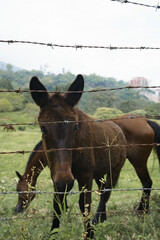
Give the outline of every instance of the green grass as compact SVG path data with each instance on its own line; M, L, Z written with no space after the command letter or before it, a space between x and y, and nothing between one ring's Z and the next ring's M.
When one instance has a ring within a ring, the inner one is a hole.
M126 191L122 192L112 192L111 196L107 204L107 208L108 214L107 219L104 223L96 225L95 240L129 240L131 239L138 240L156 240L160 239L160 191L152 191L150 202L150 214L138 216L132 211L133 207L137 204L141 197L141 191ZM13 239L20 240L42 240L49 239L49 234L52 221L52 215L53 211L52 207L53 197L51 194L38 194L25 213L16 215L14 213L14 209L17 203L17 194L9 194L5 195L1 194L0 197L0 230L0 239L5 240L9 240ZM83 223L83 219L78 206L78 194L68 196L68 202L71 210L65 211L62 215L61 222L61 226L56 237L57 240L78 240L83 239L82 237L84 232ZM41 138L41 134L38 127L29 126L23 131L19 131L17 127L15 132L5 132L1 126L0 130L0 151L32 150L35 145ZM30 154L0 154L0 191L15 191L17 179L15 172L16 170L23 174L29 155ZM133 168L127 160L121 173L118 184L116 188L124 189L129 188L140 188L141 184ZM153 153L152 153L148 162L149 171L153 182L153 188L157 188L160 186L159 182L160 176L158 161ZM53 185L50 176L49 168L45 168L38 179L37 190L46 191L53 191ZM92 193L92 207L91 214L94 215L99 201L99 197L96 193ZM10 119L16 122L26 122L26 117L19 114L19 115L10 114ZM96 190L97 188L94 182L93 190ZM77 190L77 183L75 183L74 190ZM27 122L34 120L27 118ZM3 118L1 114L0 118Z

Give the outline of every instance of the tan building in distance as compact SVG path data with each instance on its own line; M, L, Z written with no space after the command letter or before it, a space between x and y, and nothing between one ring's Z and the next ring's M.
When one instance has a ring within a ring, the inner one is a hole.
M160 102L159 99L160 101L159 96L159 90L157 89L158 90L153 90L149 92L148 90L148 92L142 89L141 94L147 97L148 99L157 103ZM135 77L131 79L129 85L134 87L141 86L149 86L149 83L147 79L143 77Z
M135 86L133 87L140 86L148 86L148 80L146 78L142 77L134 77L136 78L132 78L130 82L130 86Z

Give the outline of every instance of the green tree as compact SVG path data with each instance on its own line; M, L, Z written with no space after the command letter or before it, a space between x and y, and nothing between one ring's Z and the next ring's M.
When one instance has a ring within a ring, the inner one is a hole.
M8 112L12 111L13 108L11 103L7 100L3 98L1 99L0 100L0 112Z
M121 101L119 108L119 109L125 113L126 113L136 110L138 108L137 105L137 101L135 100L124 100L126 101Z
M160 103L152 103L148 104L148 105L145 109L145 110L148 115L155 116L160 116Z
M15 93L6 93L5 98L7 100L11 103L13 108L12 110L15 111L19 111L23 109L24 107L24 99L22 95Z
M13 66L11 64L7 64L6 67L8 72L9 70L9 72L13 71Z
M136 109L138 110L135 110L127 113L130 114L131 114L140 116L145 117L147 113L145 110L141 109Z
M121 101L118 94L115 93L117 92L98 92L94 93L90 93L82 97L85 97L80 101L80 105L81 109L88 113L92 115L96 110L97 108L101 107L118 108L120 101Z
M13 85L12 87L11 81L5 78L0 78L0 89L14 90L13 89Z
M121 110L113 108L112 108L101 107L97 108L93 116L93 117L102 119L106 119L115 118L115 117L123 115L123 112Z
M23 111L23 113L24 113L31 116L36 119L38 117L39 109L39 107L35 104L30 103L26 104L26 105Z

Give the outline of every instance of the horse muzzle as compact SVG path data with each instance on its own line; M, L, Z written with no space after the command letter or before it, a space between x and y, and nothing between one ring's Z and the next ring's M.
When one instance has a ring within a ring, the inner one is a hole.
M19 202L16 207L15 209L15 213L22 213L24 209L23 205L23 201L21 202Z
M72 180L66 182L65 180L59 180L58 182L54 182L54 185L55 191L62 192L68 192L73 188L74 184L74 179L70 179Z

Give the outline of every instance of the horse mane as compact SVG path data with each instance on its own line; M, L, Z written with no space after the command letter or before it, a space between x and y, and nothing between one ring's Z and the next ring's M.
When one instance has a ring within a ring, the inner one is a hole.
M26 171L34 156L36 152L32 152L30 155L30 156L26 165L25 171L26 173ZM33 151L36 150L38 150L42 144L42 140L40 141L39 141L37 145L34 147Z

